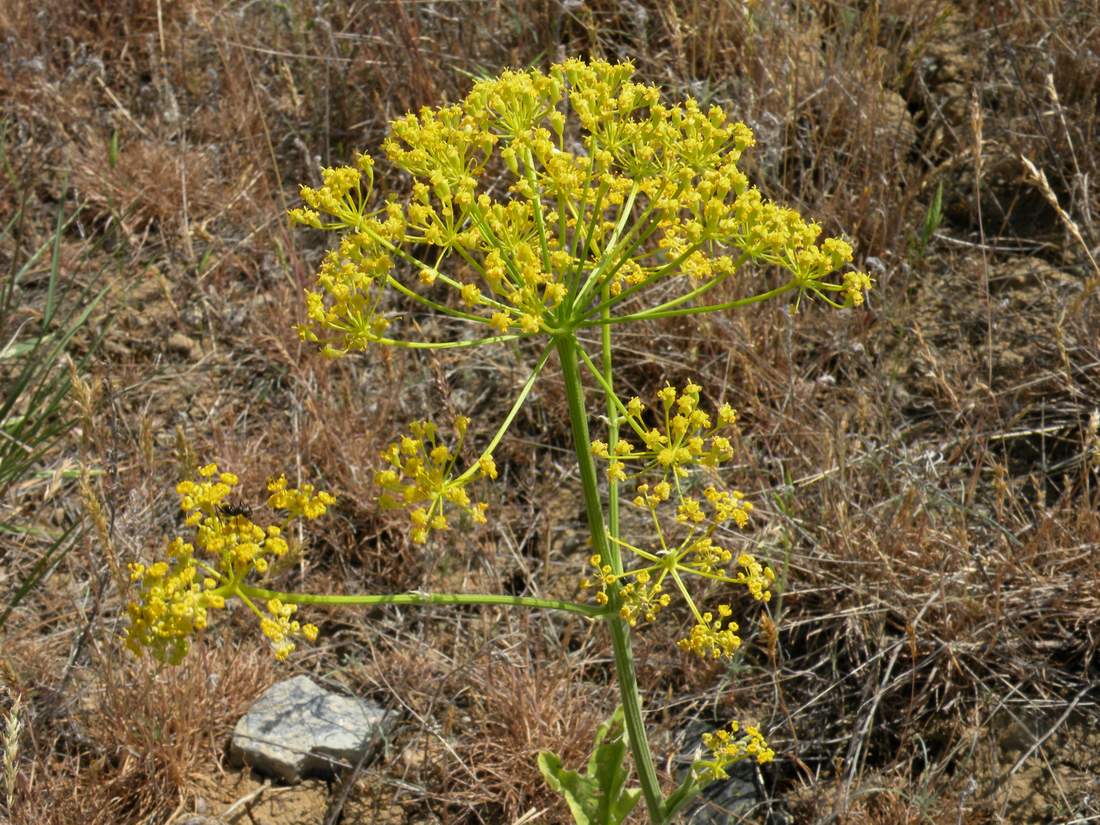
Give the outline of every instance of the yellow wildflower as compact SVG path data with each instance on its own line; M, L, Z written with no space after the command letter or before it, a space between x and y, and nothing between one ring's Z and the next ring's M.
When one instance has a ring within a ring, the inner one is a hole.
M127 608L130 623L124 634L125 645L138 656L145 649L158 660L176 665L189 650L191 636L207 627L210 609L224 609L227 597L242 596L249 577L269 571L273 562L287 554L289 547L282 534L285 525L296 518L315 519L336 501L333 496L308 484L291 489L283 475L268 482L270 508L284 511L283 523L264 526L254 521L250 508L227 504L228 497L239 484L238 476L229 472L219 472L216 463L199 468L196 479L183 479L176 488L186 525L195 532L192 543L176 536L166 545L166 558L147 565L137 562L130 564L130 577L138 592ZM294 648L292 637L316 638L317 629L311 625L301 625L289 618L298 608L292 604L277 604L277 611L268 602L270 616L261 616L261 627L272 642L277 657L286 657Z

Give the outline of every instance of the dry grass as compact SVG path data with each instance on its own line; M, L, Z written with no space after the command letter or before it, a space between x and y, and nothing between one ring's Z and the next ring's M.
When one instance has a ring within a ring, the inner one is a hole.
M762 787L799 822L896 823L1078 822L1096 816L1097 637L1100 632L1100 500L1094 410L1100 402L1100 320L1094 267L1100 222L1100 14L1090 3L812 2L337 2L237 3L84 0L57 4L0 2L0 213L24 216L0 255L4 269L49 237L58 202L86 205L61 245L65 276L83 284L93 269L112 272L92 418L42 465L45 480L18 486L0 506L54 530L84 513L77 481L59 472L82 463L96 471L84 499L100 501L102 521L10 618L0 654L3 712L19 714L23 731L4 743L11 822L159 823L192 808L203 783L219 773L227 728L255 695L289 670L272 665L246 621L223 621L184 668L161 672L124 657L117 642L122 601L109 561L142 558L172 529L178 427L197 453L234 466L253 487L272 471L326 480L343 502L286 584L346 591L451 587L569 595L583 564L580 506L569 494L568 430L559 386L541 385L499 458L506 482L496 492L497 533L456 537L446 554L411 548L371 498L372 458L402 424L442 405L493 419L523 376L511 360L477 364L388 353L329 365L301 348L292 331L300 290L322 250L287 229L282 212L318 165L378 145L389 117L460 96L470 74L581 53L633 59L646 80L723 105L758 133L750 173L763 189L852 237L878 285L868 310L844 314L766 306L701 325L655 324L624 340L622 376L639 393L692 376L738 407L745 429L732 482L753 494L760 516L752 541L782 569L786 590L772 612L780 631L721 672L682 659L664 626L648 632L639 659L657 741L670 750L690 721L749 715L764 721L781 756ZM449 612L383 611L325 615L326 643L294 664L403 710L407 723L374 778L407 822L506 822L536 810L538 822L566 821L534 769L534 752L548 746L579 762L593 723L612 709L607 640L578 624L476 610ZM0 593L7 595L40 554L40 538L4 539ZM925 249L917 240L937 186L943 186L943 221ZM22 284L20 318L41 312L41 283Z

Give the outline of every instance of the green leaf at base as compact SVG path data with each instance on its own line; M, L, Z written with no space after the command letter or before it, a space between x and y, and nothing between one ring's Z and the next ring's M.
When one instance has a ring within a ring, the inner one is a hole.
M628 749L628 741L622 723L622 710L620 706L610 719L599 726L595 743L596 747L588 761L585 774L564 768L560 758L552 752L544 751L538 755L538 766L550 786L565 798L577 825L620 825L637 803L642 792L637 788L625 788L629 770L624 762Z

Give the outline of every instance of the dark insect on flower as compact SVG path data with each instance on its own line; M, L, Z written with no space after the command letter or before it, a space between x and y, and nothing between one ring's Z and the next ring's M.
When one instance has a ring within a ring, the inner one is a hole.
M252 516L252 508L246 505L234 504L226 504L217 506L217 511L218 515L228 518L237 517L243 517L250 520Z

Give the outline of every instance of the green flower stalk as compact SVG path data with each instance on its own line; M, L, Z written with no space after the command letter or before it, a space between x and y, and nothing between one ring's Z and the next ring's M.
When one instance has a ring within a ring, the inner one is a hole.
M750 129L691 99L668 105L656 87L633 81L633 65L567 60L544 71L511 71L477 83L462 102L409 114L393 122L383 148L387 162L410 177L407 196L375 194L375 159L363 153L353 165L323 170L321 188L300 188L304 207L290 211L293 222L338 236L305 296L307 317L297 332L331 358L380 346L434 349L474 348L538 337L542 354L512 407L475 459L468 456L471 421L459 416L448 442L432 421L418 421L383 452L375 478L381 506L408 511L410 538L420 544L460 523L485 524L489 505L470 486L497 477L493 452L553 355L563 376L592 548L583 585L593 604L485 594L302 594L275 592L250 581L286 550L281 523L265 527L220 505L237 480L210 467L178 488L197 541L169 544L169 560L132 570L141 592L132 606L128 645L177 662L191 634L206 625L208 611L237 596L257 614L278 655L288 655L296 637L311 638L317 630L292 618L300 604L501 604L572 612L609 625L622 713L601 729L587 777L572 773L549 754L539 764L583 821L620 822L640 796L655 824L668 821L699 789L739 759L772 760L774 754L757 728L735 722L706 741L710 753L671 796L663 796L646 736L631 647L638 624L656 620L675 595L684 601L694 621L679 647L706 658L728 659L742 644L732 601L702 607L689 584L700 579L746 593L751 603L767 604L776 575L750 553L732 548L731 528L745 528L753 506L741 492L723 489L716 470L732 457L737 413L728 405L706 410L701 386L665 387L649 410L639 398L621 399L614 384L615 332L626 323L730 310L786 295L797 303L807 296L834 307L859 307L872 282L864 272L843 271L852 259L852 246L761 195L737 165L754 141ZM313 518L333 503L327 494L287 488L274 481L270 505L290 518ZM647 536L622 535L621 485L632 485L628 498L652 528ZM421 340L416 317L428 313L443 317L450 339ZM587 401L600 395L607 430L591 438ZM608 766L629 750L639 788L626 788L626 771ZM720 286L736 281L742 298L728 298Z

